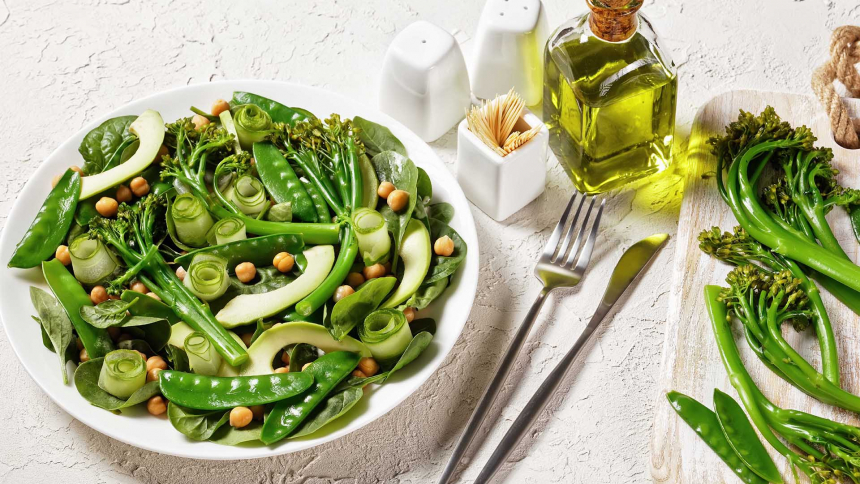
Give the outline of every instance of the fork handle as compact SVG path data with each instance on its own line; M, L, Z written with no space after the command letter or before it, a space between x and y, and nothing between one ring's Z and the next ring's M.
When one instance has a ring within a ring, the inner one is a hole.
M532 305L495 370L493 378L475 409L446 466L439 481L439 484L447 484L456 470L459 463L487 415L495 400L516 360L517 356L525 342L547 296L551 290L545 287L541 291Z

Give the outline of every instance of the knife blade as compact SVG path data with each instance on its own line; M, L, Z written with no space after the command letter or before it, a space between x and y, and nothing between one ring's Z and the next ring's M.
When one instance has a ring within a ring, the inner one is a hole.
M626 250L615 267L601 301L592 318L570 351L566 354L541 385L496 448L474 483L479 484L488 482L506 460L543 410L569 371L580 352L590 339L605 317L631 284L646 267L668 238L668 234L655 234L638 242Z

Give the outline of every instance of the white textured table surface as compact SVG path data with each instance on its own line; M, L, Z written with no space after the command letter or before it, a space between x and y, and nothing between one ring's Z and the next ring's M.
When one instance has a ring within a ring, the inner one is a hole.
M415 20L426 19L457 33L462 42L472 34L483 3L479 0L340 0L132 2L128 0L0 0L0 92L3 100L0 112L0 227L25 180L55 147L91 119L130 100L175 86L219 79L257 78L286 80L324 87L359 99L375 100L376 75L386 47L398 31ZM170 457L139 450L96 433L65 414L41 392L18 363L4 335L0 332L0 414L4 416L0 440L0 483L130 483L426 483L437 477L502 351L540 286L531 275L533 260L554 225L572 186L553 161L546 193L505 223L496 223L473 207L481 243L481 281L476 302L461 340L436 375L402 405L374 423L334 443L279 458L241 462L203 462ZM500 475L511 483L649 483L647 455L654 405L663 405L654 388L661 352L674 245L671 241L593 346L584 363ZM809 93L810 69L824 59L833 27L860 22L860 7L855 0L707 1L648 1L643 11L652 19L680 68L678 135L684 140L697 107L715 94L737 87ZM675 172L637 190L618 193L609 205L592 269L580 290L557 292L547 305L496 409L502 423L488 434L476 457L481 464L545 375L573 341L594 308L607 275L624 246L657 231L674 233L681 195L680 166ZM545 0L552 27L584 10L584 0ZM456 168L456 134L454 130L432 145L453 172ZM465 469L463 480L471 483L479 470L477 463ZM677 156L683 160L683 141Z

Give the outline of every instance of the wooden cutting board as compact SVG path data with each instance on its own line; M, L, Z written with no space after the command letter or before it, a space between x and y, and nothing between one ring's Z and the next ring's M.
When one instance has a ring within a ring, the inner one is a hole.
M690 395L711 408L714 388L718 388L737 398L723 367L704 306L703 289L706 284L723 284L729 268L699 251L697 237L701 230L715 226L730 231L736 222L729 208L720 198L712 175L715 168L715 159L706 142L709 137L723 133L725 125L736 119L740 109L758 114L768 105L773 106L781 117L794 125L807 124L819 138L818 144L833 148L843 186L860 187L860 150L845 150L833 141L827 118L816 99L802 95L753 91L733 91L715 97L699 110L693 125L688 153L687 181L681 211L662 363L651 446L650 465L654 482L703 484L741 482L695 433L678 417L665 398L666 391L674 390ZM801 410L836 420L860 425L859 416L823 404L807 396L774 375L753 355L737 331L738 322L735 326L738 345L747 368L765 395L781 407ZM825 301L838 343L843 388L860 395L860 318L825 293ZM828 217L839 241L855 263L860 252L843 209L836 209ZM816 339L810 330L800 334L787 327L784 331L789 342L820 371L820 362ZM768 448L786 478L786 482L793 482L784 458ZM860 114L860 100L851 100L853 116Z

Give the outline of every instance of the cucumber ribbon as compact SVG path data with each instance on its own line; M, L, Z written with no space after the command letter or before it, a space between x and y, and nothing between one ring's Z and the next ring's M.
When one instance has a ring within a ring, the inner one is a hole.
M246 150L252 150L253 143L263 141L268 134L272 126L272 120L269 114L256 105L250 104L247 104L234 108L233 117L234 124L239 140L241 147Z
M227 271L228 262L225 258L210 254L202 253L194 256L190 265L183 283L194 295L205 301L211 301L223 295L227 290L229 286L229 277Z
M189 365L194 373L211 376L217 374L223 360L207 337L202 332L195 332L189 333L184 342L184 348L188 357Z
M357 208L353 214L353 222L355 229L359 250L363 259L365 266L369 266L378 263L387 261L390 253L391 243L387 228L387 223L381 214L375 210L368 208Z
M375 359L383 364L395 360L406 350L412 339L412 334L405 316L402 311L394 309L380 309L368 315L358 329L360 339L369 349Z
M178 239L182 243L192 247L202 247L207 245L207 234L212 227L214 222L209 212L202 202L197 197L190 193L185 193L176 197L171 206L170 212Z
M118 263L113 255L99 239L90 238L86 235L80 235L71 242L69 250L73 270L76 279L84 284L96 284L102 281L112 274L118 268Z
M129 397L146 383L146 368L145 361L137 351L125 349L119 349L106 354L99 376L98 385L101 389L118 398L124 399Z

